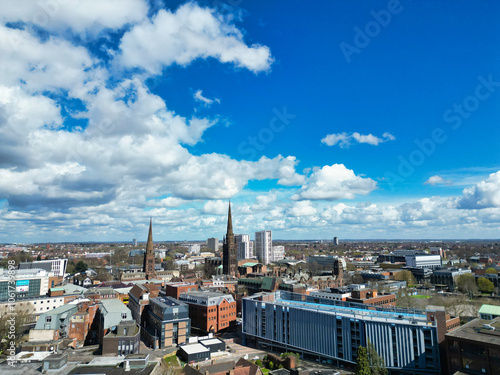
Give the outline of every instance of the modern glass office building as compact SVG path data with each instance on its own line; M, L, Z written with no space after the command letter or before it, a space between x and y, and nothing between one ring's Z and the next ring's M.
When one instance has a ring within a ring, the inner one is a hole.
M447 321L443 310L437 313L429 311L397 308L385 308L333 300L283 291L279 291L272 293L261 293L243 299L242 308L244 343L280 350L297 352L304 356L314 357L341 365L353 365L356 360L356 351L358 346L367 346L370 342L385 361L386 367L399 374L435 374L441 372L438 340L438 326L445 329L451 319Z

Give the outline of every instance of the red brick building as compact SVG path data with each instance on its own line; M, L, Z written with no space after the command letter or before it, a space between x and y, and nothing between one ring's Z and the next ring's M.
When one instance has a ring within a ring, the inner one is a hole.
M181 294L179 300L189 305L189 316L191 320L191 326L205 332L211 332L215 333L221 330L228 328L236 322L236 302L232 295L215 292L194 291L194 292L185 293Z
M396 306L396 295L383 293L379 294L376 289L363 289L359 290L353 290L351 293L351 297L346 298L346 302L353 302L371 305L386 307Z
M194 284L195 283L183 282L178 282L174 283L167 283L165 286L165 290L166 296L169 296L179 300L179 298L181 293L193 292L198 290L198 285Z

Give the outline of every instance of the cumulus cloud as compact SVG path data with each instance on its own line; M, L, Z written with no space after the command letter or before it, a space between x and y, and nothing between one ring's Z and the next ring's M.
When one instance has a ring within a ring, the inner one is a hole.
M249 46L245 44L242 32L233 24L231 19L217 14L212 9L200 7L192 2L179 7L175 12L160 10L151 20L147 20L136 25L121 38L120 49L121 53L118 57L119 62L128 68L142 68L147 72L157 74L161 72L162 68L175 64L186 66L196 59L213 57L223 63L231 63L238 67L247 69L255 73L269 70L273 61L269 48L258 44Z
M354 143L363 143L372 145L376 146L384 142L385 142L397 139L393 135L387 132L382 135L382 137L378 137L371 134L364 135L357 132L350 133L342 132L343 133L330 134L321 140L321 142L329 146L337 145L342 148L348 148Z
M458 207L462 209L473 209L496 208L500 208L500 171L490 174L488 178L472 187L464 189L462 197L458 201Z
M217 200L213 200L205 203L203 207L202 211L204 214L225 215L227 215L228 209L228 203L227 201Z
M310 201L298 201L293 203L292 207L287 211L288 215L295 217L316 215L317 211L313 206L312 206Z
M220 100L217 98L211 99L207 98L202 95L202 90L197 90L193 96L196 101L204 103L205 106L210 107L214 102L219 103L220 103Z
M446 180L442 177L437 175L436 175L429 177L424 183L424 184L429 185L441 185L439 184L450 185L452 182L450 180Z
M119 29L128 24L134 24L146 18L148 10L147 2L140 0L98 0L45 1L33 0L23 0L23 6L19 6L19 2L15 0L3 0L0 21L7 22L22 22L26 24L32 24L45 30L62 32L68 29L78 34L95 34L106 29Z
M355 175L354 171L348 169L342 164L335 164L330 166L325 166L321 168L316 168L301 188L292 198L296 200L329 200L352 199L357 195L365 195L377 188L376 182L370 178L366 178Z

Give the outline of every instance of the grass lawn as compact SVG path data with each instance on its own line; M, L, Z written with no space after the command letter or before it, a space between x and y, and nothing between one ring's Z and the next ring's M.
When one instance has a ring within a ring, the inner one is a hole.
M263 374L266 375L269 373L269 370L265 368L261 368Z
M410 297L414 298L425 299L431 298L429 296L423 295L413 295Z
M167 356L163 358L164 361L167 366L176 367L180 366L179 365L179 363L177 359L177 357L174 353L174 355Z

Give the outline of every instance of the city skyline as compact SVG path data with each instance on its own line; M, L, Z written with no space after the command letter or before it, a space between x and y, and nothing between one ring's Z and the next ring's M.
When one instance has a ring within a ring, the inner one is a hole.
M499 239L500 222L500 89L500 2L456 0L452 7L430 1L321 2L279 1L270 3L243 1L158 2L142 0L123 0L118 8L108 0L67 3L55 1L50 7L32 0L21 10L14 0L6 0L0 18L0 52L3 58L0 70L0 243L142 241L153 217L155 242L223 237L227 223L227 206L230 198L235 235L271 230L275 239L362 239L366 240Z

